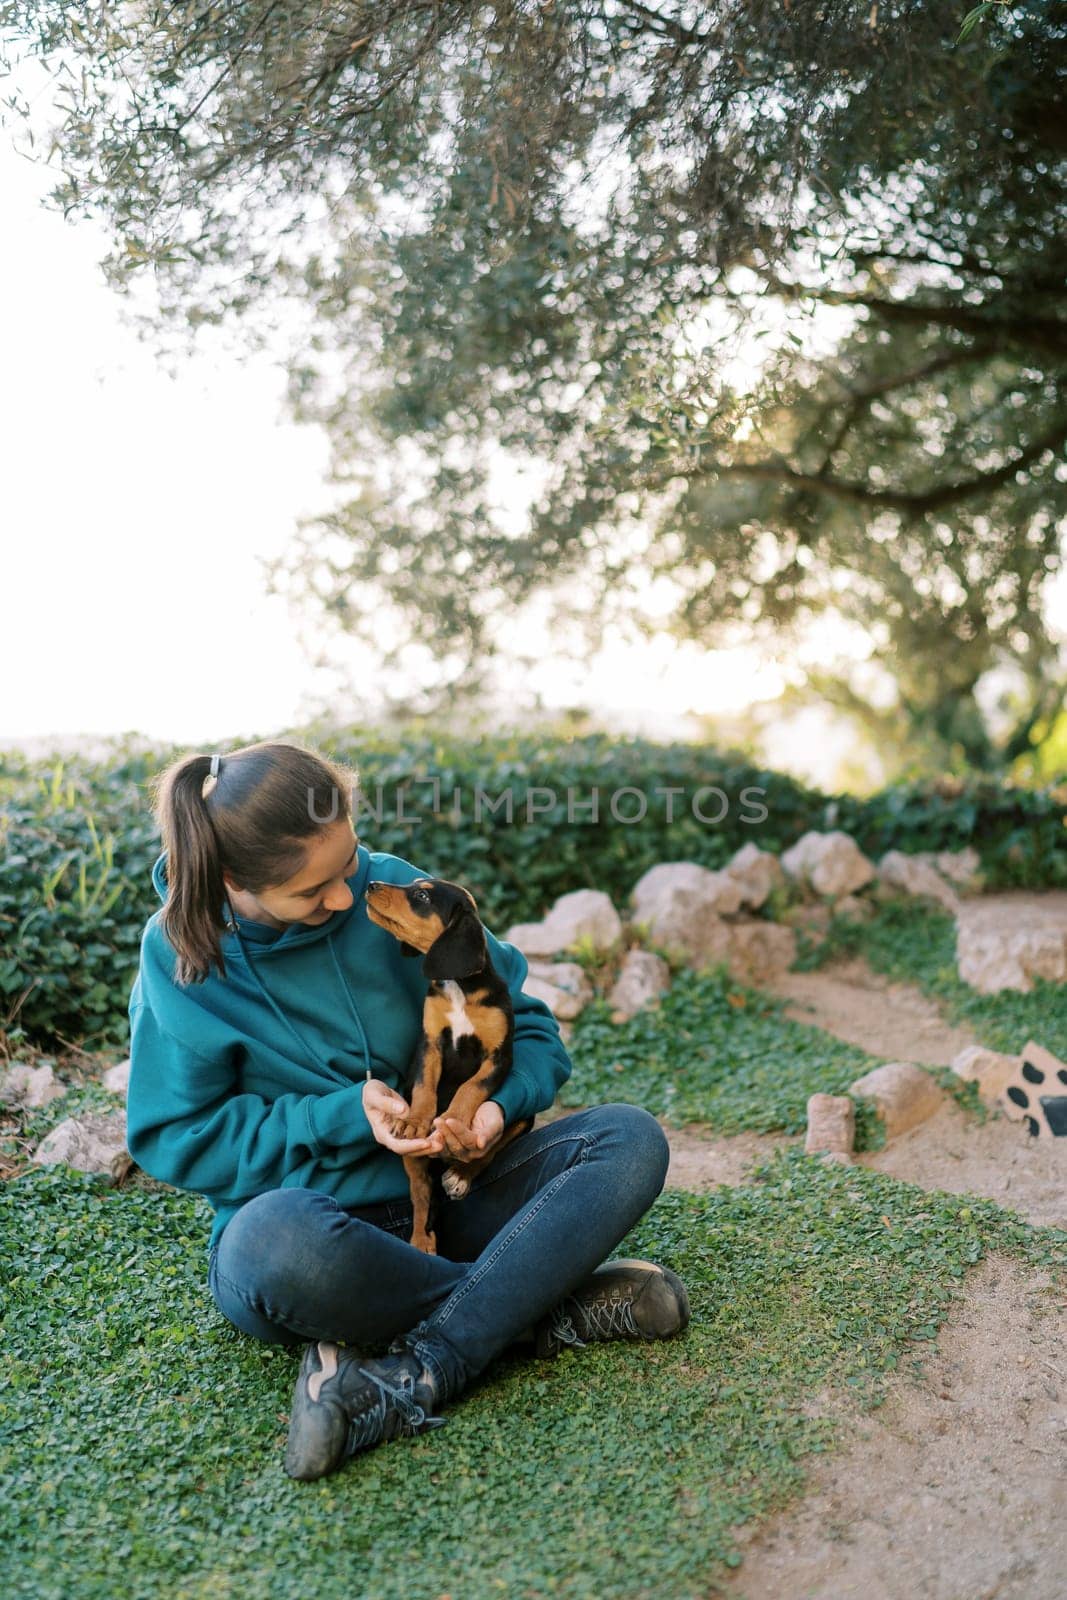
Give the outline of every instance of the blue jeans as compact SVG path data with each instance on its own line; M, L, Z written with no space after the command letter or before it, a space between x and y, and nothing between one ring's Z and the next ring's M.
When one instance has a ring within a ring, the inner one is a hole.
M437 1256L425 1254L410 1246L411 1208L407 1200L347 1210L326 1194L303 1188L272 1190L251 1200L230 1220L210 1257L209 1286L219 1310L239 1329L265 1341L289 1345L309 1340L343 1342L367 1351L402 1334L413 1335L413 1349L436 1379L439 1399L455 1395L500 1352L533 1327L561 1298L577 1289L631 1229L662 1190L670 1157L666 1138L652 1115L630 1104L610 1104L564 1117L519 1136L478 1176L466 1198L437 1204Z

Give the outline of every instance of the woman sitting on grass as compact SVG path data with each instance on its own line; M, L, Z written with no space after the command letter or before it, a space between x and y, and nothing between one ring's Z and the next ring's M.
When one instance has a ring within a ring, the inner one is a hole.
M293 1478L316 1479L381 1440L423 1432L501 1350L525 1338L540 1356L593 1339L667 1337L685 1328L689 1313L684 1286L672 1271L632 1259L599 1266L654 1201L664 1183L669 1149L651 1115L625 1103L594 1108L517 1136L475 1179L466 1198L443 1203L436 1221L438 1255L423 1254L408 1242L413 1221L403 1154L441 1155L460 1163L491 1153L508 1125L549 1107L572 1069L555 1021L545 1004L521 992L528 965L518 950L487 935L491 960L510 990L515 1016L513 1068L493 1099L480 1106L471 1129L439 1117L425 1140L395 1137L410 1109L400 1094L421 1030L427 980L393 937L369 920L363 896L369 880L405 885L426 874L396 856L368 851L353 835L353 773L293 743L267 741L218 757L193 755L171 765L158 780L155 809L164 848L152 872L163 906L146 925L132 996L128 1142L133 1159L158 1180L205 1195L216 1213L209 1243L209 1287L219 1309L240 1331L276 1344L307 1342L292 1402L286 1469Z

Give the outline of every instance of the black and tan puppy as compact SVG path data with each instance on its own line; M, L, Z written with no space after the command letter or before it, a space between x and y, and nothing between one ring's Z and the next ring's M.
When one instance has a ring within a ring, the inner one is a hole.
M409 1119L395 1128L399 1139L426 1138L437 1115L450 1117L470 1129L479 1108L502 1084L512 1063L513 1009L507 986L493 968L474 899L466 889L441 879L420 879L404 886L371 881L365 893L369 918L398 939L405 954L422 957L422 971L431 982L424 1005L422 1034L404 1092L411 1109ZM404 1156L404 1163L411 1191L414 1219L411 1243L427 1253L436 1253L436 1240L430 1224L434 1174L444 1163L437 1157ZM499 1153L501 1146L533 1125L530 1117L510 1127L490 1155L444 1169L441 1185L450 1199L462 1199L478 1171Z

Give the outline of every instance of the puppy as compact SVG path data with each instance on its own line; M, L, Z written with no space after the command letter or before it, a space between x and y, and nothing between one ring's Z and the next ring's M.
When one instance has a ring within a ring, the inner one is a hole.
M405 1089L411 1116L395 1128L398 1139L427 1138L436 1115L448 1116L470 1128L479 1107L500 1087L512 1065L513 1009L507 986L493 968L474 899L466 889L441 879L420 879L406 886L371 882L365 891L368 917L399 940L404 955L422 956L422 971L431 982L424 1006L422 1033ZM426 1253L436 1253L436 1240L430 1224L434 1174L443 1163L432 1157L404 1156L403 1160L411 1191L414 1219L411 1243ZM510 1127L490 1155L443 1170L442 1186L451 1200L466 1196L476 1173L496 1156L502 1146L534 1124L530 1117Z

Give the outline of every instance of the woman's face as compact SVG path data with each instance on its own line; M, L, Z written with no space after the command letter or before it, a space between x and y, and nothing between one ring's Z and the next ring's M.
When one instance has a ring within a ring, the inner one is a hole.
M344 819L330 825L308 843L303 867L284 883L266 888L255 895L239 889L226 878L233 909L239 914L271 926L285 926L296 923L320 927L334 912L346 910L353 903L353 895L344 880L355 871L357 842L350 820Z

